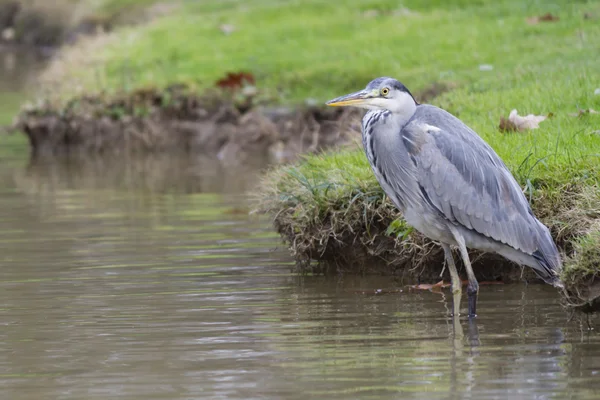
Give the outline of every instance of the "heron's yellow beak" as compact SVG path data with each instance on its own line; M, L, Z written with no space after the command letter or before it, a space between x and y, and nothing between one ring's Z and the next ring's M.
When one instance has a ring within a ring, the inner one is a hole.
M373 98L372 93L365 90L364 90L336 98L331 100L326 103L326 105L331 106L357 106L366 103L369 99Z

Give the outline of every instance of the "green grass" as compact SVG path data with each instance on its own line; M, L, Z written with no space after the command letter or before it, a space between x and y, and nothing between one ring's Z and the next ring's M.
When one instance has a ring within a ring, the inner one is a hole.
M591 2L576 2L560 5L542 1L526 2L512 0L448 1L405 1L403 5L411 11L407 14L395 15L400 3L395 0L338 1L314 0L284 2L273 0L208 0L200 2L183 2L179 11L146 25L119 30L104 41L101 49L85 44L75 49L85 62L61 66L61 74L78 78L86 89L122 90L148 85L162 86L177 81L192 81L208 87L227 71L246 70L256 74L259 88L277 96L281 103L299 103L310 97L321 101L364 85L373 77L387 75L397 77L416 91L434 81L450 81L477 91L511 88L533 78L532 85L546 85L553 72L571 72L574 64L584 69L571 78L580 86L587 83L582 73L593 73L600 61L600 23L582 18L585 12L600 12L600 6ZM552 12L560 17L559 21L531 26L525 22L526 17ZM218 28L224 24L233 25L237 30L228 36ZM494 71L479 71L479 64L493 64ZM380 14L374 17L364 16L371 10L379 10ZM581 92L576 100L588 94Z

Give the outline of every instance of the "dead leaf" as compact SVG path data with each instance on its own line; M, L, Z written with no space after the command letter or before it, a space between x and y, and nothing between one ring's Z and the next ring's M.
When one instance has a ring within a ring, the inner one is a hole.
M551 14L552 13L548 13L543 15L539 18L541 22L542 21L549 22L554 21L558 21L559 19L559 17Z
M222 89L228 89L233 90L240 89L245 86L250 85L255 85L255 80L254 76L250 73L241 71L243 72L232 73L232 72L227 73L225 77L221 79L216 82L216 86Z
M582 117L591 114L600 114L600 112L590 108L591 109L578 109L580 110L576 113L569 113L570 116L575 117Z
M501 117L500 123L499 127L500 131L506 132L517 131L521 131L529 129L536 129L539 127L539 123L554 115L551 113L545 116L541 115L535 115L531 114L524 116L518 115L517 110L513 109L510 113L508 119Z
M530 25L536 25L540 23L541 22L555 22L559 20L559 17L554 15L550 13L546 13L546 14L540 16L530 17L526 19L526 22Z

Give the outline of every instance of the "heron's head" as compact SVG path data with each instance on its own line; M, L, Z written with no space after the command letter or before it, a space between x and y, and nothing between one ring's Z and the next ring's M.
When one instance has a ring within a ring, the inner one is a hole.
M400 82L395 79L387 77L381 77L371 81L364 90L339 97L331 100L326 103L329 106L350 106L374 110L388 110L392 112L403 113L409 110L414 110L414 107L418 104L407 88Z

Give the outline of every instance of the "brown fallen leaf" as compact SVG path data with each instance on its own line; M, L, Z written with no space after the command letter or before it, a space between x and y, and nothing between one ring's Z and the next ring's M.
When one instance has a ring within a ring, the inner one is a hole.
M539 16L530 17L526 19L526 22L530 25L536 25L540 23L541 22L555 22L559 20L559 17L554 15L550 13L546 13L546 14Z
M502 117L501 118L499 126L500 131L506 132L517 131L521 131L529 129L536 129L539 127L539 123L553 116L552 112L545 116L541 115L535 115L531 114L524 116L518 115L517 109L513 109L510 113L508 118Z
M559 17L551 14L552 13L547 13L539 17L540 21L549 22L554 21L558 21L559 19Z
M227 73L225 77L221 79L216 82L216 86L222 89L229 89L233 90L240 89L246 85L255 85L255 80L254 76L250 73L241 71L243 72L233 73L231 72Z
M590 108L591 109L578 109L580 110L576 113L569 113L570 116L575 117L582 117L591 114L600 114L600 112Z

